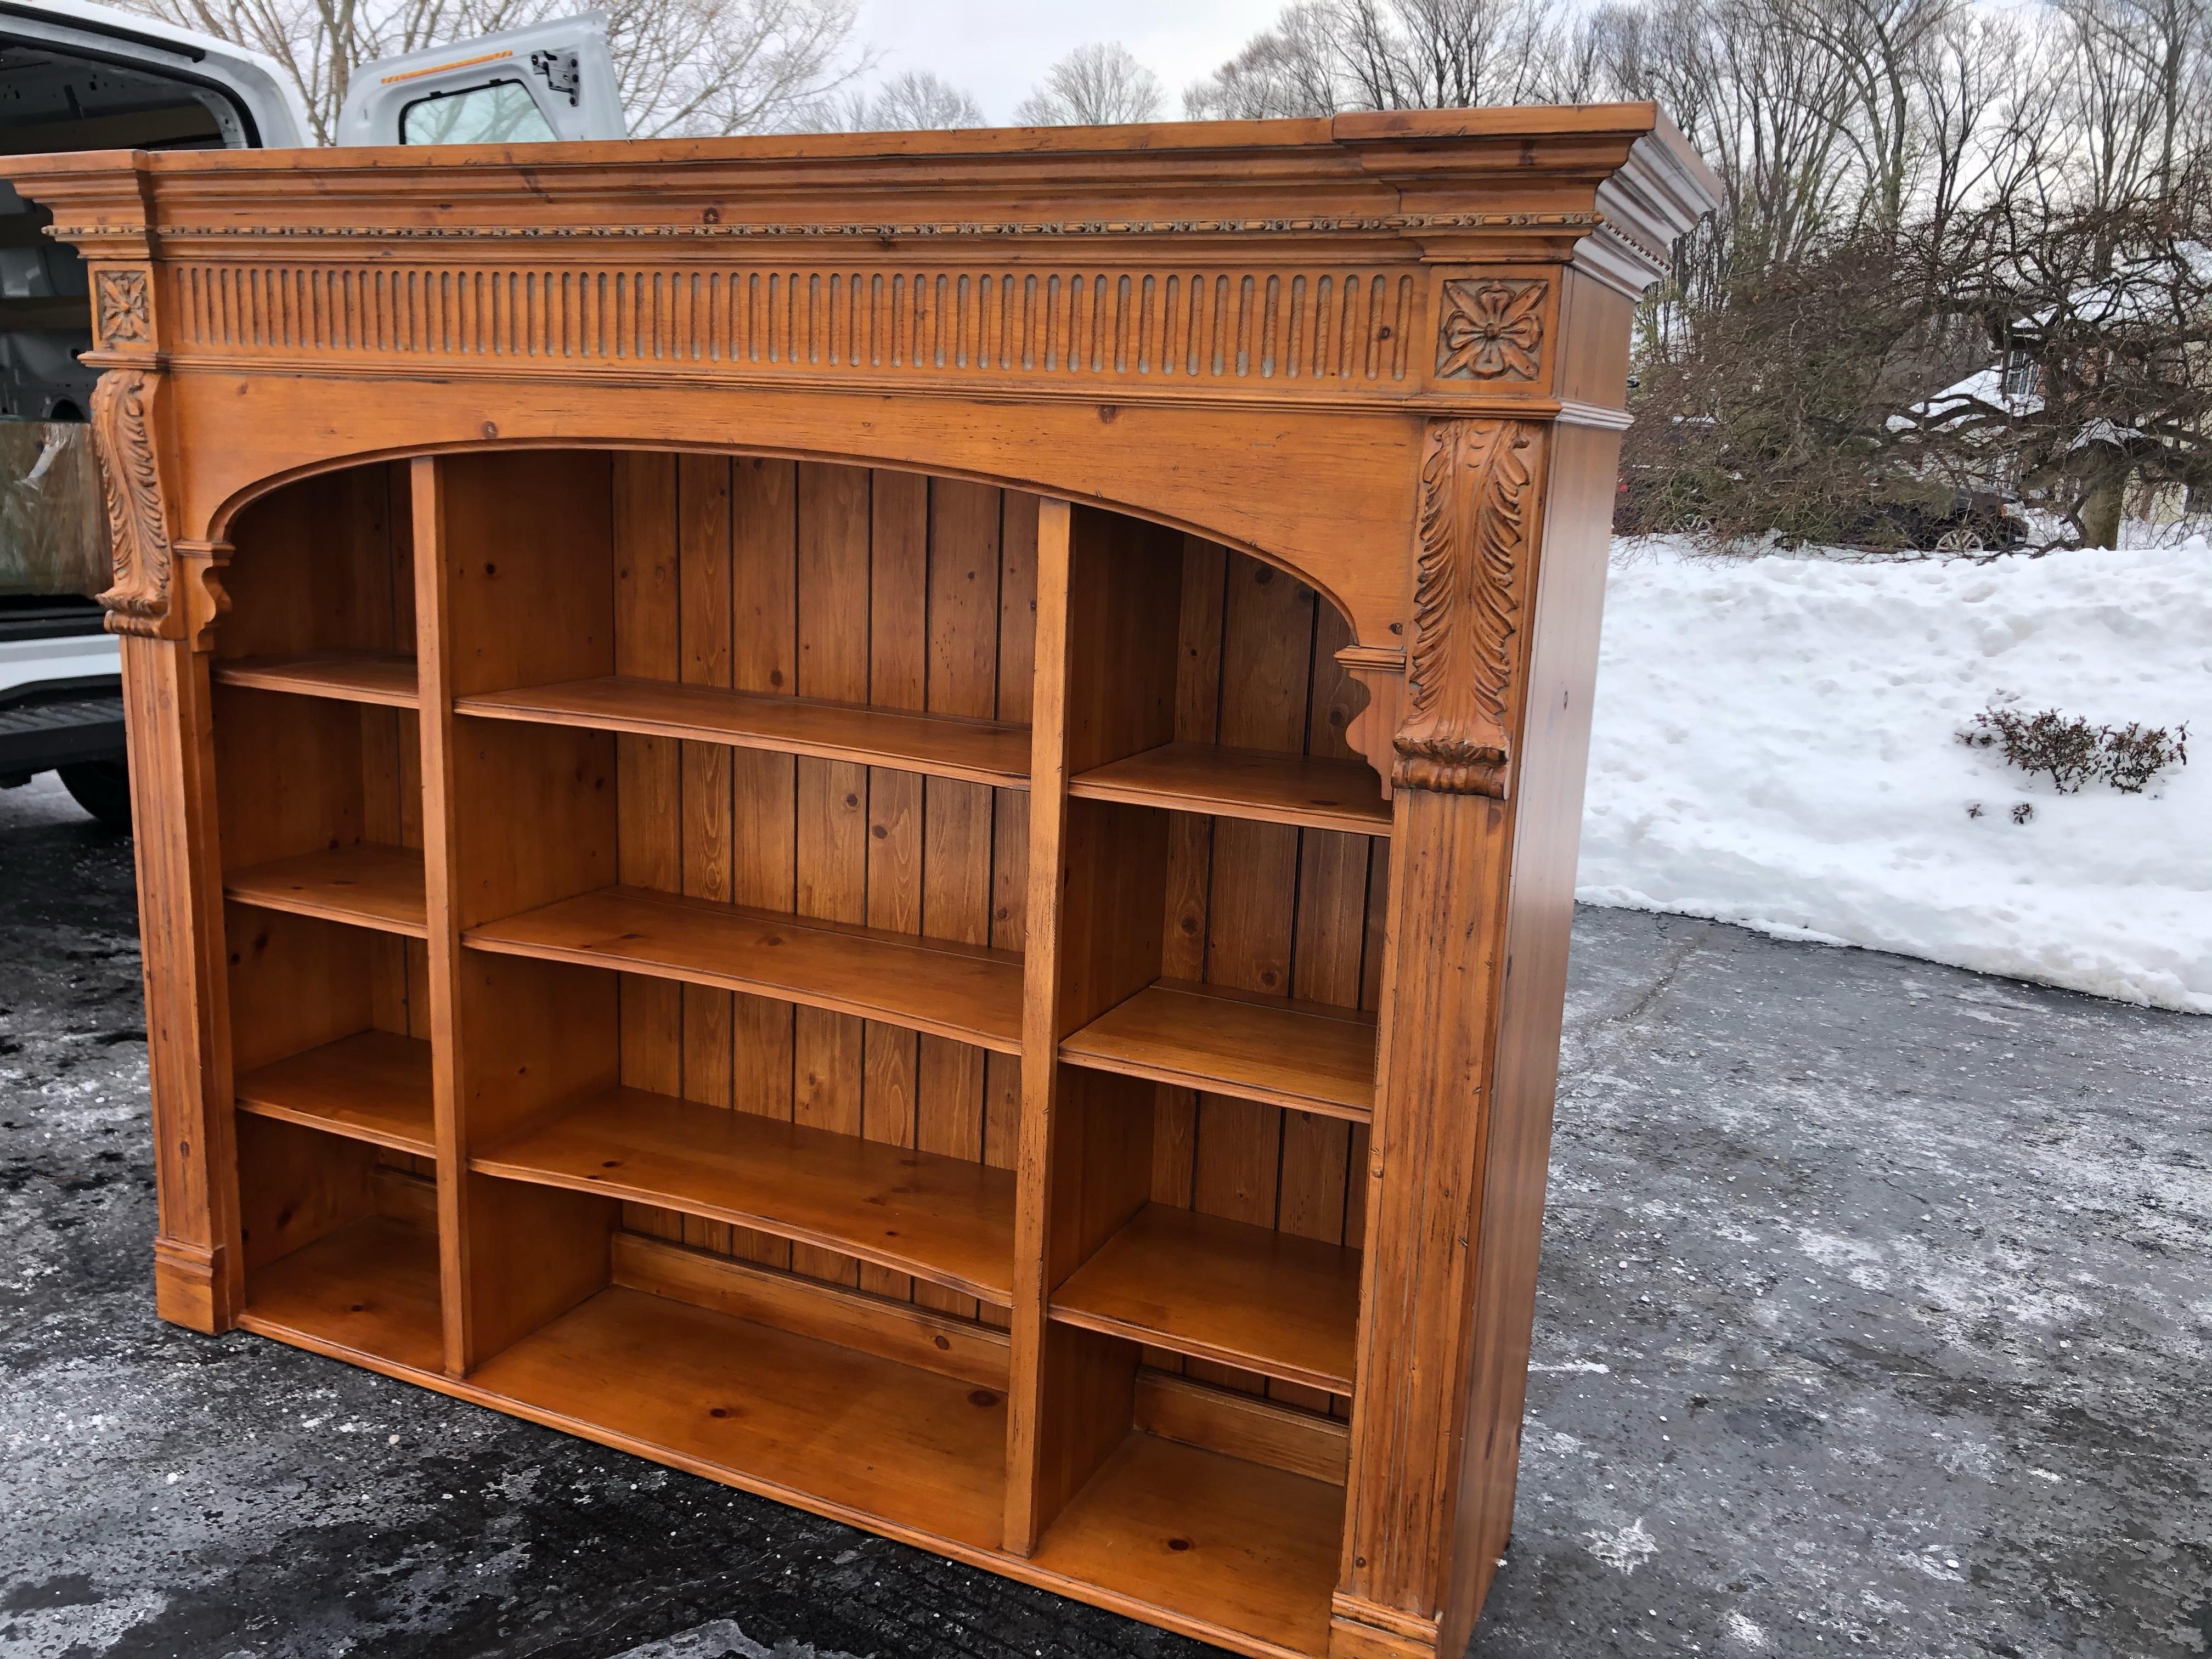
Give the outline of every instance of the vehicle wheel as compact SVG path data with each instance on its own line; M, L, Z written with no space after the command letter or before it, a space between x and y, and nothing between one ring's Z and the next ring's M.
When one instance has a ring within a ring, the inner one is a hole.
M1978 554L1985 550L1983 538L1973 530L1964 528L1955 528L1942 534L1935 542L1935 550L1938 552L1960 554Z
M79 805L102 823L114 830L129 830L132 821L131 793L126 763L121 761L100 761L63 766L57 769L63 784Z

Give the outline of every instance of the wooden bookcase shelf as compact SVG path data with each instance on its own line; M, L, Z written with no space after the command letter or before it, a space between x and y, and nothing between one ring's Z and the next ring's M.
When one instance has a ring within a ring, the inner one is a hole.
M1030 733L1021 725L876 708L860 705L615 676L461 697L456 711L475 716L635 733L886 767L999 787L1026 787Z
M1097 1584L1127 1607L1176 1614L1185 1628L1237 1632L1241 1646L1261 1653L1317 1654L1328 1651L1330 1592L1338 1577L1345 1511L1345 1487L1139 1431L1122 1438L1060 1518L1034 1559L1037 1566L1077 1583Z
M1326 121L566 146L557 168L502 150L114 153L13 157L10 178L90 264L96 364L138 832L164 1317L208 1332L244 1328L854 1523L1261 1659L1457 1659L1510 1528L1601 600L1636 298L1717 187L1658 112L1643 106L1342 115Z
M1376 1024L1371 1012L1246 994L1188 981L1161 979L1115 1006L1060 1042L1060 1057L1075 1064L1194 1090L1364 1122L1371 1119L1375 1091Z
M634 888L599 890L471 929L465 942L478 950L621 969L781 1000L881 1021L1009 1053L1018 1053L1022 971L1019 956Z
M906 1533L987 1550L999 1546L1002 1522L1006 1407L1002 1394L860 1352L618 1285L602 1291L495 1356L473 1375L477 1386L540 1420L846 1519L907 1516Z
M416 665L413 656L393 652L330 651L293 655L228 659L214 669L212 678L217 684L244 686L368 704L412 709L418 705Z
M240 902L422 938L427 933L422 860L419 851L367 842L356 843L258 864L230 872L225 878L225 896Z
M439 1248L435 1228L389 1217L373 1216L348 1224L250 1274L240 1323L248 1328L382 1370L398 1369L434 1375L441 1369L443 1341L439 1291Z
M237 1103L240 1109L353 1138L425 1158L434 1158L432 1056L428 1042L371 1029L259 1066L238 1079Z
M1068 793L1076 798L1116 801L1268 823L1370 834L1389 834L1391 808L1376 787L1376 773L1363 762L1239 749L1212 744L1176 741L1082 773L1069 781Z
M1265 1228L1152 1203L1121 1228L1052 1296L1050 1315L1065 1322L1322 1390L1346 1395L1352 1393L1359 1296L1359 1251Z
M629 1088L617 1087L471 1158L469 1167L484 1173L617 1196L817 1246L907 1273L1000 1306L1011 1305L1014 1188L1012 1172L968 1161Z

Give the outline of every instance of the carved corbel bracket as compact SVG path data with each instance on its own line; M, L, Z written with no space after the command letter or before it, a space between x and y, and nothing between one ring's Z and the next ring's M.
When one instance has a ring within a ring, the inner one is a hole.
M1405 724L1395 732L1393 781L1397 787L1506 798L1510 781L1513 684L1523 621L1528 549L1526 514L1539 427L1525 421L1468 419L1433 421L1428 428L1419 485L1419 556L1405 690Z
M1399 647L1353 645L1337 651L1336 660L1366 692L1367 702L1351 720L1346 729L1346 742L1364 757L1377 774L1381 795L1386 800L1391 797L1395 753L1394 738L1399 723L1406 670L1406 653Z
M183 614L182 635L195 653L206 653L213 649L215 624L231 609L231 600L223 585L222 574L235 549L227 542L180 540L173 544L181 572L176 586Z
M115 581L100 597L109 631L155 638L182 638L185 620L171 602L174 559L166 503L152 434L165 388L161 374L135 368L112 369L100 376L91 401L93 436L100 469L111 534Z

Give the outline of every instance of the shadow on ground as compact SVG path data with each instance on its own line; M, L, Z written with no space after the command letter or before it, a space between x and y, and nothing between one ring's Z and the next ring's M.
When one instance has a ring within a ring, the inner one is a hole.
M1472 1651L1484 1659L1666 1653L2180 1658L2212 1649L2212 1024L1869 953L1790 944L1688 920L1592 910L1579 915L1516 1539ZM49 778L0 797L0 1625L9 1658L531 1656L531 1659L1197 1656L1194 1644L684 1475L244 1334L204 1340L153 1320L148 1249L155 1221L129 843L93 828Z

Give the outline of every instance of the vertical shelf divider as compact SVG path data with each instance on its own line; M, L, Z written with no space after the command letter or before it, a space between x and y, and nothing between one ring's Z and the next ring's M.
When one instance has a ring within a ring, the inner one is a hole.
M1171 730L1176 639L1159 620L1176 614L1180 540L1136 521L1048 499L1040 507L1022 1107L1017 1197L1014 1328L1010 1379L1006 1548L1031 1554L1053 1521L1133 1428L1137 1345L1048 1319L1053 1291L1150 1198L1153 1086L1133 1079L1061 1065L1059 1042L1156 977L1162 958L1167 836L1164 815L1149 808L1068 798L1067 780L1079 771L1163 742Z
M465 1158L460 1131L456 986L460 946L454 898L455 842L453 788L453 676L444 574L448 555L443 532L441 462L426 455L410 464L410 500L416 588L416 652L428 991L444 1369L448 1376L465 1376L469 1365L464 1218Z
M612 672L611 471L555 452L469 454L416 460L414 477L426 880L447 1370L457 1377L608 1283L613 1203L596 1197L472 1173L470 1158L499 1138L618 1080L617 991L612 972L471 951L461 942L469 927L609 884L615 878L614 744L609 733L469 720L454 712L456 696ZM534 500L546 508L544 526L514 514L514 501Z
M1054 1102L1056 1062L1062 850L1067 802L1066 720L1069 671L1067 627L1070 504L1048 496L1039 502L1024 964L1021 1110L1018 1126L1005 1542L1015 1553L1029 1554L1042 1529L1039 1488L1045 1439L1042 1374L1050 1290L1046 1273L1048 1187L1054 1157Z

